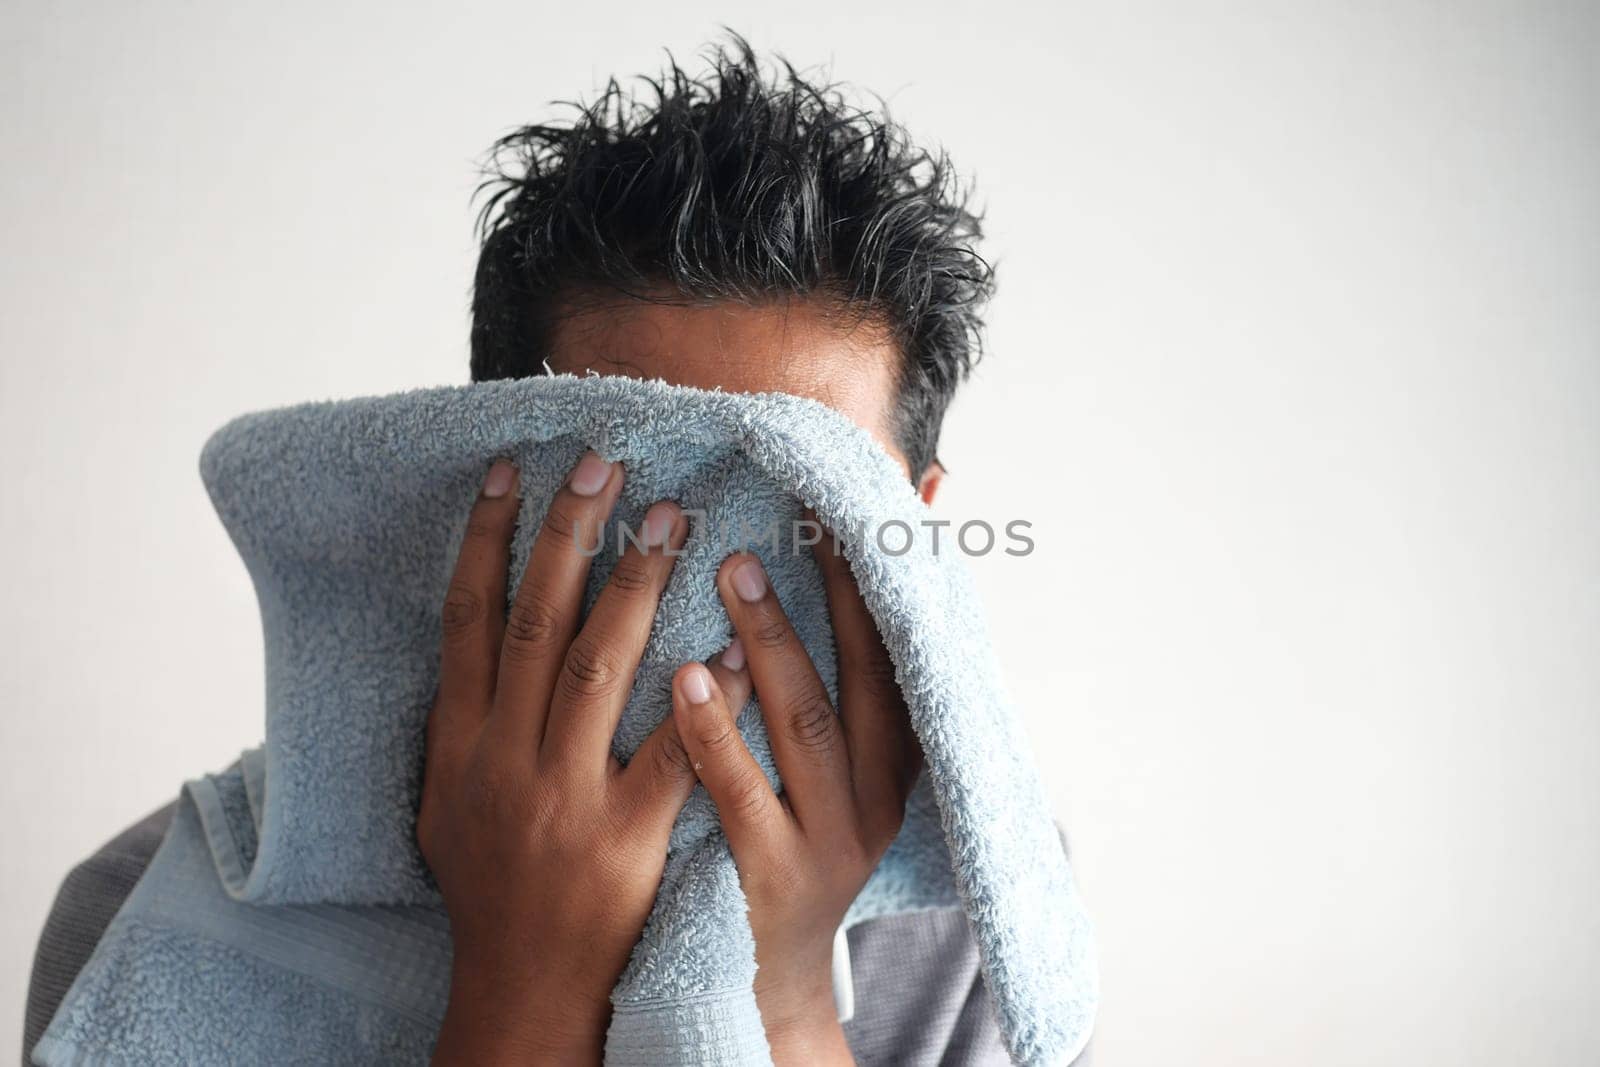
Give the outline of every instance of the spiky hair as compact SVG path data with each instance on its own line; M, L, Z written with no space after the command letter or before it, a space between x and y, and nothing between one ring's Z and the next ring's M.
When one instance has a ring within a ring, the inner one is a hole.
M788 294L821 296L874 317L891 332L901 356L895 428L915 478L935 457L942 420L952 397L982 352L982 313L994 287L992 267L976 252L982 224L945 151L918 146L881 103L875 111L851 105L838 83L813 83L780 57L768 73L743 37L707 50L707 72L693 77L670 58L660 77L640 76L641 92L627 92L613 77L593 103L572 103L572 121L525 126L499 140L490 152L479 224L482 247L474 285L470 367L475 381L543 374L551 331L564 299L579 289L598 287L649 300L663 289L691 298L759 302Z

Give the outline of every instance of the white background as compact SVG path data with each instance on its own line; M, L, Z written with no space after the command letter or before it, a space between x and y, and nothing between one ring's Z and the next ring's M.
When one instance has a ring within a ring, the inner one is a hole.
M474 164L492 138L617 74L656 69L664 46L687 59L722 25L888 96L896 114L978 176L1001 272L988 363L948 425L946 517L1030 517L1040 550L980 568L997 638L1074 852L1104 953L1101 1064L1592 1064L1600 1060L1600 315L1600 16L1585 4L1141 5L762 3L412 5L16 4L0 13L0 462L0 559L0 1056L16 1046L33 944L58 881L76 859L260 737L261 667L255 599L195 474L207 432L249 408L464 380Z

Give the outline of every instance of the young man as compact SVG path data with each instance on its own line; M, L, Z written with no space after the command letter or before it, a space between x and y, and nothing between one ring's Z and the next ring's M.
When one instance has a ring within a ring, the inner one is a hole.
M651 905L673 816L697 782L717 801L748 898L759 960L757 1000L777 1063L1005 1063L966 919L959 911L905 914L856 925L849 934L855 1010L841 1026L828 967L835 928L898 828L919 759L886 655L844 565L820 552L839 651L841 708L834 709L753 556L739 553L724 563L717 584L739 637L711 666L687 665L674 680L674 713L625 769L609 758L609 742L687 520L672 501L658 503L586 620L578 617L588 562L567 533L604 523L628 472L586 455L556 498L509 617L487 606L504 604L518 472L503 462L487 471L447 603L439 696L432 715L418 840L444 894L456 943L450 1003L435 1055L438 1062L599 1062L612 989ZM900 128L797 76L769 77L740 40L713 54L709 74L694 79L674 65L643 102L612 85L571 124L524 127L496 145L473 302L471 374L475 381L555 373L623 374L727 391L793 393L828 403L875 436L929 501L943 476L935 455L943 413L974 360L992 273L973 248L981 233L945 157L914 146ZM30 1048L163 834L169 812L157 812L69 874L42 937L27 1009ZM731 727L731 716L754 691L762 700L786 789L775 796Z

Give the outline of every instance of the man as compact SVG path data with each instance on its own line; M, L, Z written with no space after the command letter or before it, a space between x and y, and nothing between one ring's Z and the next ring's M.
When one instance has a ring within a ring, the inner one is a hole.
M840 1024L829 973L833 932L897 829L919 760L888 660L844 565L820 552L840 657L840 708L834 709L753 555L737 553L723 565L717 584L739 638L709 666L686 665L674 680L674 713L626 768L607 763L610 736L687 521L672 501L657 503L587 619L578 612L588 561L563 530L591 531L604 522L628 472L588 454L557 496L510 616L487 607L506 603L508 541L516 513L517 470L502 461L487 470L446 604L439 697L432 713L418 839L449 909L456 948L449 1006L435 1054L439 1062L599 1062L611 989L650 908L673 815L697 781L717 800L749 902L759 965L757 999L776 1062L1005 1063L965 916L955 911L904 914L856 925L848 934L855 1012ZM794 73L769 78L741 39L693 79L674 64L643 102L613 84L570 124L527 126L496 145L473 302L471 375L476 381L554 373L622 374L727 391L797 393L833 406L876 437L929 502L944 475L935 452L945 408L974 361L993 274L973 248L981 233L945 156L917 148L900 128ZM27 1011L30 1048L165 831L167 810L138 824L69 874L42 937ZM786 789L775 796L731 727L731 716L753 692L761 697ZM507 787L487 802L487 778Z

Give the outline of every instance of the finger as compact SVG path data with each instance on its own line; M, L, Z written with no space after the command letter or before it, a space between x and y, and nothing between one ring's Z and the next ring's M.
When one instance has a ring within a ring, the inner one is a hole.
M543 734L550 692L576 628L591 562L622 487L623 469L590 451L578 462L562 489L555 494L531 549L528 564L506 622L493 715L506 743L526 751L536 751Z
M698 780L674 718L668 717L650 734L618 776L617 783L625 809L650 835L660 838L663 852L673 824Z
M921 761L921 750L910 724L909 715L891 658L835 538L830 533L813 548L823 577L837 649L840 715L848 747L853 787L864 825L886 840L897 832Z
M662 784L661 793L671 810L667 820L674 820L690 790L698 780L689 761L674 720L668 719L658 727L620 773L624 783L633 778L639 779L639 784L624 786L633 796L631 802L636 809L656 808L657 782ZM726 651L706 664L735 723L751 694L751 685L740 642L736 637ZM668 788L679 767L678 756L683 756L682 768L687 771L688 789L673 802Z
M509 545L518 510L517 469L503 458L492 463L469 516L442 611L441 628L440 699L436 706L477 712L487 708L492 695L504 621Z
M737 722L752 694L751 682L745 664L741 643L736 636L728 647L720 654L704 664L712 673L721 691L732 716ZM625 769L613 756L611 761L614 773L622 773Z
M852 814L848 757L843 732L825 686L778 601L759 561L751 553L738 553L725 560L716 577L721 595L741 642L755 691L759 698L784 791L801 827L808 830L838 825Z
M689 522L681 508L668 501L650 507L636 536L628 535L626 547L581 629L569 646L554 687L541 757L553 761L573 761L573 765L601 772L607 767L612 737L629 695L653 623L660 596L688 534Z
M732 716L737 720L753 694L753 685L748 669L742 640L736 636L728 647L718 656L709 661L707 665L723 695Z
M737 864L744 867L781 846L794 828L764 773L751 755L737 729L725 696L710 671L698 663L682 666L673 680L673 719L699 781L704 784L716 806Z

